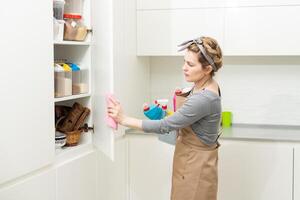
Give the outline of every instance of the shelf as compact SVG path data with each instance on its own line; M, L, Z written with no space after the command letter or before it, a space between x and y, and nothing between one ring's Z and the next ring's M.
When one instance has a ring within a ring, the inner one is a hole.
M93 151L93 145L90 141L89 143L81 144L77 145L79 146L69 147L65 147L61 149L56 149L56 154L55 163L58 164L64 164L62 163L68 160L73 159L75 158L91 151Z
M89 97L92 95L89 93L86 94L83 94L75 95L64 97L54 98L54 102L59 102L71 100L82 98Z
M78 45L87 46L91 45L91 42L84 42L70 41L54 41L54 45Z

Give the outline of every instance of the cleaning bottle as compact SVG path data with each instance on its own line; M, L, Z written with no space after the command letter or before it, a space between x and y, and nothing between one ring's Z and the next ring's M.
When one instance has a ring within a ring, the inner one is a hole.
M148 104L144 104L144 108L143 109L144 115L148 118L152 120L158 120L162 119L162 108L158 105L160 104L152 104L149 106Z
M168 111L167 109L168 99L160 99L156 101L158 102L159 105L160 103L162 110L162 114L161 118L163 118L167 116L169 112Z

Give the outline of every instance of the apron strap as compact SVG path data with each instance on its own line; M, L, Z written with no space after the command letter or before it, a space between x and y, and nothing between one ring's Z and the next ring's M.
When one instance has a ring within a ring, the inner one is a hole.
M218 86L218 91L220 98L221 96L221 91L219 85Z

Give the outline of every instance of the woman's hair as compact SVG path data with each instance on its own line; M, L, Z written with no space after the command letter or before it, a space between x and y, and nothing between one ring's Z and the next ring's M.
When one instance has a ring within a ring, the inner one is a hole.
M196 39L200 42L202 41L203 43L203 47L204 47L206 52L211 58L214 62L216 67L216 70L211 72L211 75L214 76L216 71L217 71L221 68L223 64L223 60L222 53L221 49L216 40L210 37L201 37L201 40L200 38ZM211 64L209 64L209 63L204 56L200 53L200 50L197 45L193 43L187 49L199 55L198 59L201 64L204 68Z

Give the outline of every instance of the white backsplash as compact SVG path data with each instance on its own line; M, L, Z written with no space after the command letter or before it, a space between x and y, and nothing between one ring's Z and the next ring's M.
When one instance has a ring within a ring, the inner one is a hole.
M226 57L224 61L224 66L218 73L216 77L221 88L222 96L222 101L223 111L227 110L233 112L233 123L270 124L293 125L300 125L300 57ZM183 57L152 57L150 60L150 94L152 100L159 98L168 98L171 100L174 89L178 86L182 86L187 85L184 81L182 73L182 69Z

